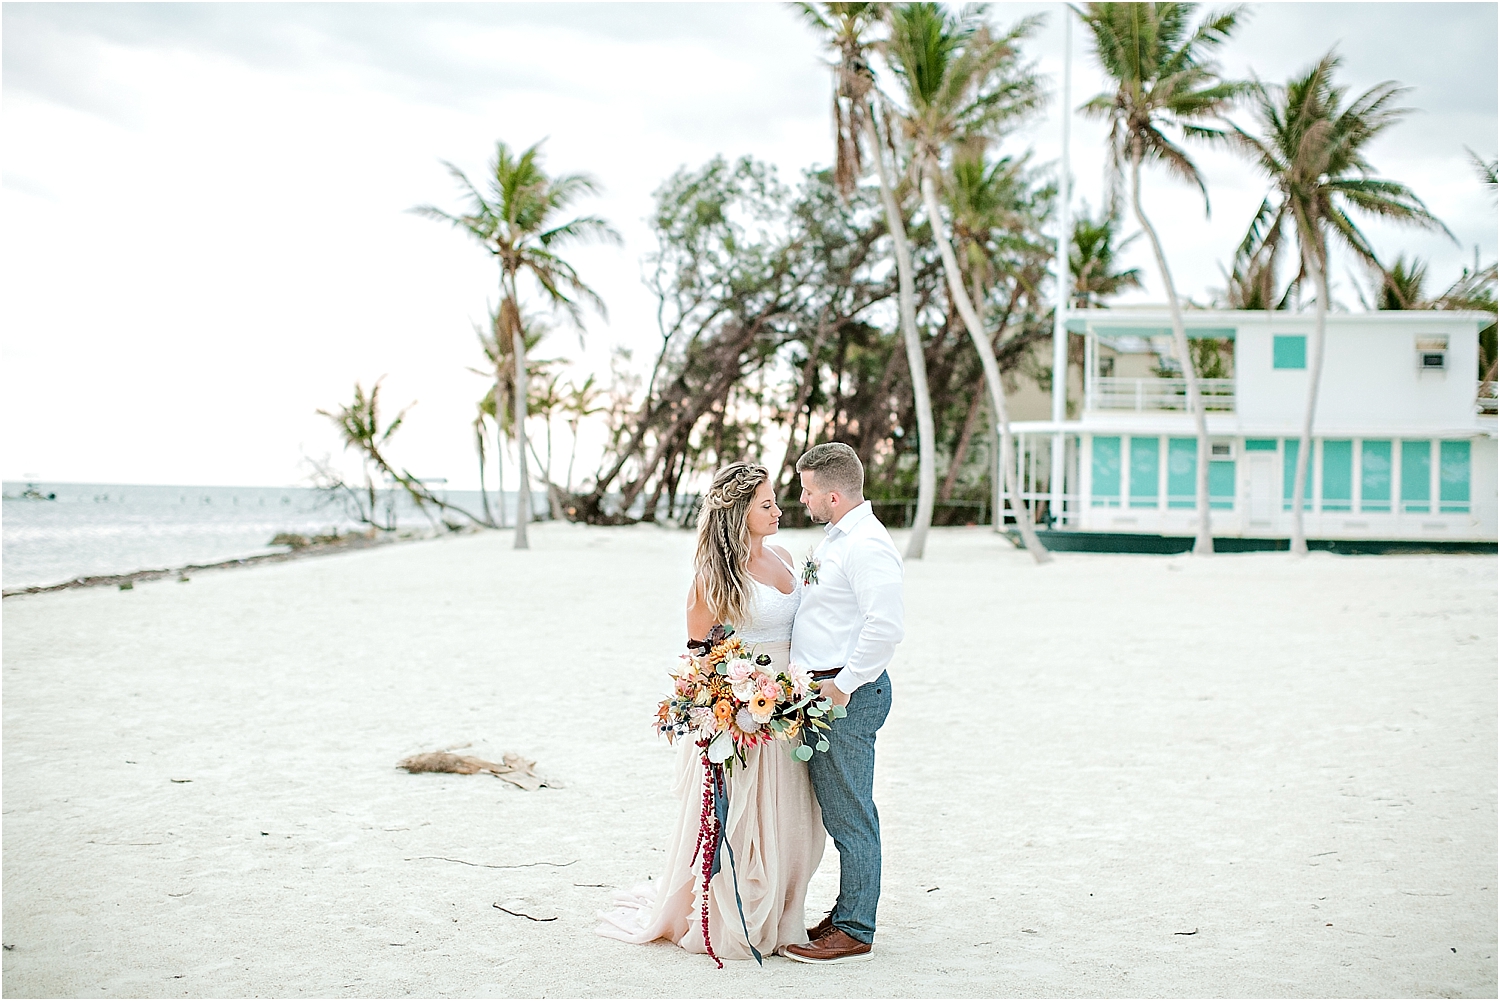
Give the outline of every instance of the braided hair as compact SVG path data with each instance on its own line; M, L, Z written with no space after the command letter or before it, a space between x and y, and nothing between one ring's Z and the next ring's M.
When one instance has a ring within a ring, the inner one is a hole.
M769 471L762 465L741 461L730 464L717 472L699 511L695 572L708 608L717 621L732 626L742 626L749 618L752 596L749 572L750 538L747 517L752 500L759 487L769 480Z

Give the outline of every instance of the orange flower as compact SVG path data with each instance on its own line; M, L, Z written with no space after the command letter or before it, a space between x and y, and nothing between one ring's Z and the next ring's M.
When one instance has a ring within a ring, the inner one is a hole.
M756 692L748 702L748 707L753 718L759 723L764 723L769 720L775 709L775 701L762 692Z
M714 706L714 714L717 721L722 724L727 723L732 720L734 716L734 712L732 704L727 700L720 700Z
M712 649L707 656L707 661L710 666L716 666L723 661L731 659L742 651L743 645L739 639L732 638L721 643Z

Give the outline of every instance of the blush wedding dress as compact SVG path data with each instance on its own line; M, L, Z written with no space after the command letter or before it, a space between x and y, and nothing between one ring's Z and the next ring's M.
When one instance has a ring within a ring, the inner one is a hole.
M747 749L745 766L736 762L727 778L729 798L726 838L734 860L733 876L727 852L709 887L709 930L715 953L722 959L752 959L745 934L762 955L771 955L784 945L807 943L804 910L807 886L822 857L826 836L805 763L794 759L788 742L775 740ZM666 867L661 877L616 894L613 909L600 913L599 934L638 945L665 938L691 953L706 953L701 920L701 865L693 862L699 831L705 773L700 749L692 739L680 739L673 748L676 758L672 791L677 803L666 852ZM782 671L788 664L793 620L801 599L801 585L793 572L793 591L789 594L755 580L751 620L734 634L773 660L767 671ZM735 875L745 922L736 904Z

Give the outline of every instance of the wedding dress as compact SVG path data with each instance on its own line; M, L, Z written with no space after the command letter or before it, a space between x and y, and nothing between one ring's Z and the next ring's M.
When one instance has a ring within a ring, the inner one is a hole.
M796 761L787 742L775 740L747 749L747 765L736 762L728 778L729 800L726 840L735 860L732 874L727 851L709 889L709 930L715 953L722 959L752 959L745 937L765 956L785 945L807 943L804 907L808 884L822 857L826 835L804 762ZM693 861L699 830L705 772L699 747L690 739L678 739L672 791L678 803L667 847L665 872L659 878L615 895L615 908L601 914L597 933L638 945L666 938L689 952L705 953L701 919L701 864ZM802 592L795 582L791 595L755 580L751 619L735 635L774 660L768 671L781 671L788 663L792 625ZM743 926L735 895L736 875L744 917Z

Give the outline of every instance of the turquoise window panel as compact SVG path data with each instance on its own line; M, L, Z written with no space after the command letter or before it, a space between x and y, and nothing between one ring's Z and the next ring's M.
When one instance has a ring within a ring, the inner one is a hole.
M1236 485L1235 462L1231 460L1216 460L1209 463L1209 493L1211 509L1230 510L1234 508Z
M1322 444L1323 469L1322 474L1322 509L1326 511L1350 511L1352 506L1353 462L1353 440L1324 440Z
M1300 370L1306 368L1306 335L1273 335L1273 369Z
M1465 513L1469 512L1470 490L1470 441L1441 441L1439 453L1439 495L1440 511L1444 513Z
M1275 439L1245 439L1245 449L1247 452L1256 451L1265 451L1272 452L1276 451L1277 443Z
M1297 459L1300 448L1300 439L1285 439L1283 454L1283 509L1289 511L1292 507L1292 503ZM1309 467L1304 487L1303 504L1304 510L1310 509L1312 496L1313 469Z
M1193 438L1170 438L1168 449L1168 508L1194 508L1196 504L1197 441Z
M1130 507L1153 508L1158 507L1158 493L1160 458L1160 444L1157 438L1131 437L1130 442Z
M1388 440L1363 440L1361 448L1361 510L1371 512L1389 512L1391 508L1392 464L1392 443Z
M1094 437L1092 443L1092 502L1094 507L1116 507L1120 505L1121 482L1121 439L1117 437Z
M1423 440L1404 440L1401 444L1401 494L1402 510L1408 512L1429 512L1431 508L1431 442Z

